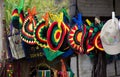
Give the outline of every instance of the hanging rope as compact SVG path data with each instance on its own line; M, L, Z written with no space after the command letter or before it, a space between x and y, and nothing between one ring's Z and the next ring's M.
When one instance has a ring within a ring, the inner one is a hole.
M116 10L115 7L116 9L115 4L116 6L115 0L113 0L113 9L114 13Z

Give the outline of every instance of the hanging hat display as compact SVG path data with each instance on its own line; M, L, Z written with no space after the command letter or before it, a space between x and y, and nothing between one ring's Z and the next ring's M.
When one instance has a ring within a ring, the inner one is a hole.
M27 43L30 44L34 45L32 44L36 44L36 42L34 40L34 32L33 34L34 30L35 26L36 28L37 19L35 15L36 15L36 8L34 7L33 6L32 10L28 9L28 13L23 24L23 26L21 32L21 39Z
M23 8L24 0L21 0L20 6L16 8L12 11L12 21L11 22L14 28L15 27L17 29L21 29L22 27L22 25L24 21L24 15Z
M50 23L48 18L49 16L47 12L44 17L43 15L43 19L37 23L37 24L34 30L34 37L36 38L34 38L37 44L44 48L48 47L47 42L47 31L49 27Z
M50 26L48 29L47 34L47 44L49 45L50 49L54 50L55 51L59 49L63 43L66 33L66 29L67 31L65 24L61 21L63 21L63 13L60 13L60 16L53 16L53 18L52 18L54 21Z

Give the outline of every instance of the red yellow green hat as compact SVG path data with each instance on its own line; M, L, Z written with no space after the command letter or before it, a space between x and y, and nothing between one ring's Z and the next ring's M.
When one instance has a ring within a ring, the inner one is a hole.
M81 50L81 45L80 45L82 33L82 31L78 30L78 26L76 25L72 27L69 33L68 38L69 43L71 47L75 50L81 51L80 48Z
M40 45L40 46L45 48L48 47L47 42L47 33L50 23L48 25L44 24L46 23L45 20L42 20L38 22L36 28L34 30L34 38L37 44Z
M100 32L101 31L97 32L94 38L94 43L95 47L101 51L104 51L104 49L102 45L102 43L100 37Z
M34 28L35 28L37 23L37 19L35 15L36 15L36 9L34 6L31 11L29 8L28 11L27 17L26 17L21 30L21 39L25 42L29 44L33 44L31 45L36 44L35 40L34 39L34 35L33 31L34 33Z
M47 42L47 31L49 27L50 23L49 20L49 16L47 12L43 17L43 19L37 23L37 24L34 30L34 39L38 45L39 45L44 48L48 47Z
M62 22L59 28L58 22L53 22L49 28L48 27L47 36L47 43L50 48L50 49L54 50L58 50L61 46L64 40L65 34L66 36L66 30L64 22L63 24Z
M17 29L21 29L22 26L24 21L24 14L23 9L22 11L21 9L19 14L19 9L15 8L12 12L12 22L11 20L13 27L15 27Z

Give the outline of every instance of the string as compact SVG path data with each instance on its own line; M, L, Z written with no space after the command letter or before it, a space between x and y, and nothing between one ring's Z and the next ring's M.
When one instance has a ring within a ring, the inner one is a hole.
M78 1L76 0L76 12L75 10L76 15L79 13L78 4L77 5Z
M116 6L115 0L113 0L113 9L114 13L116 10L115 7L116 9L115 4Z

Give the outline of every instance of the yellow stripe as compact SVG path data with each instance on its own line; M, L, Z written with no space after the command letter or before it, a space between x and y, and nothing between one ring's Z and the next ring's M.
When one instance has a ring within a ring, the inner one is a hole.
M91 25L91 21L88 19L86 19L87 24L90 26Z
M94 49L94 45L92 48L88 49L87 48L87 53L88 53Z
M14 16L19 16L19 15L15 13L16 14L11 15Z
M96 48L97 48L102 51L104 51L104 49L99 47L97 44L97 40L100 35L100 33L99 33L96 38L95 40L95 44Z
M92 33L93 31L94 30L90 30L88 31Z

